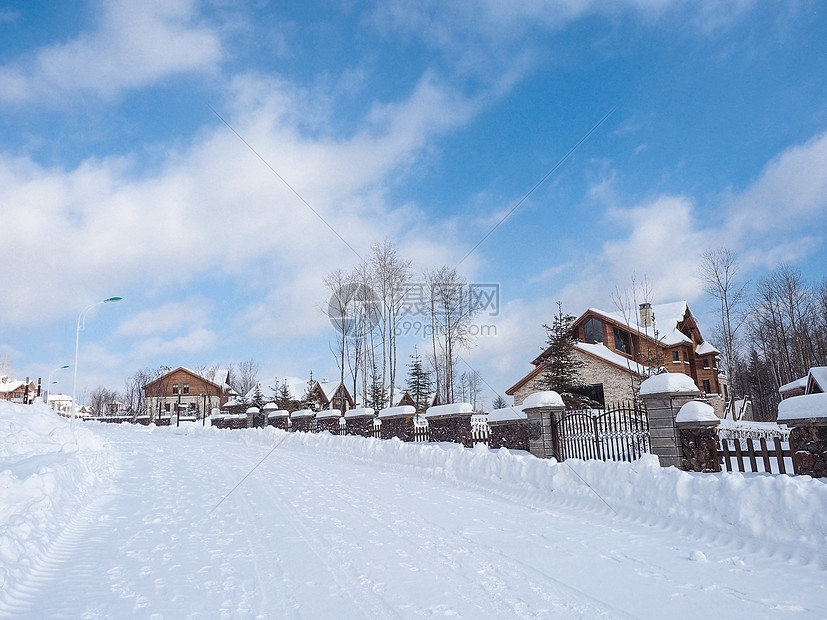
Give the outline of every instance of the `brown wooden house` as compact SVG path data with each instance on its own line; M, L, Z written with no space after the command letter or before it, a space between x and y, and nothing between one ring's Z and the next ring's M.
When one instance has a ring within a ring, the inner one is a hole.
M226 383L222 384L212 381L184 367L180 367L159 377L144 387L146 412L151 418L168 416L174 413L185 415L193 415L200 418L211 413L212 408L221 408L231 396L231 389Z
M587 386L584 392L597 402L606 403L631 399L637 386L641 380L657 371L680 372L691 377L700 390L713 397L713 406L723 411L723 404L727 396L726 386L721 380L717 364L718 350L703 339L686 301L658 305L642 304L634 317L627 317L618 312L608 312L590 308L574 321L572 328L578 341L575 354L585 364L581 374ZM544 352L532 361L535 368L505 392L513 396L517 405L529 394L540 389L540 378L544 371L544 358L548 353Z

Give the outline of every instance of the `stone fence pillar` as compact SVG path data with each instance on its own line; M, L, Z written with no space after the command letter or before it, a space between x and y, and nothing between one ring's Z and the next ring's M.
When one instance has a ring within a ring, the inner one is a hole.
M460 443L466 447L473 447L471 418L474 412L473 406L469 403L455 403L430 407L426 411L425 416L428 422L430 441L435 442L447 442Z
M495 409L489 412L488 421L490 430L489 439L489 447L493 449L506 448L510 450L529 450L529 437L527 417L521 407L507 407L499 409Z
M317 428L317 432L322 432L326 431L338 436L340 427L341 411L337 409L320 411L316 416Z
M721 420L716 416L712 405L702 401L693 400L683 405L679 411L675 421L680 435L682 455L681 469L697 472L721 472L721 465L718 458L718 441L717 428Z
M390 439L395 437L403 441L408 442L414 440L414 424L413 419L416 413L415 407L408 405L402 405L383 409L379 412L378 416L381 422L380 433L380 439Z
M346 431L347 435L354 435L366 437L373 437L374 431L374 409L361 407L355 409L349 410L345 413Z
M551 391L542 391L530 394L523 402L523 410L527 418L528 427L529 449L532 454L540 458L554 458L561 460L561 453L558 427L565 405L557 392Z
M778 422L783 423L792 428L789 438L789 443L795 474L808 475L817 478L827 477L827 393L813 393L787 398L779 404Z
M676 418L682 406L698 397L701 393L690 376L680 373L663 373L644 380L640 388L640 396L646 407L649 424L651 453L657 455L662 467L672 466L683 468L683 455L682 442L676 423Z

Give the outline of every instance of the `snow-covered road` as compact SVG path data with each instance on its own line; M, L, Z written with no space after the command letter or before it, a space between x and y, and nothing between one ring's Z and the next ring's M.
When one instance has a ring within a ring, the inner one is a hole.
M112 453L113 473L84 496L82 507L61 525L59 533L0 596L0 613L29 618L204 618L569 617L575 618L736 617L824 617L827 612L827 574L823 561L777 545L761 545L733 530L695 527L659 518L634 518L621 509L616 513L599 500L509 486L496 474L458 477L448 470L458 450L435 446L398 446L408 456L391 460L353 448L356 442L381 442L352 438L305 440L275 432L145 428L130 426L84 425L103 438ZM496 461L501 455L474 455ZM412 466L417 451L424 462ZM229 496L225 495L254 470ZM583 484L584 496L594 493Z

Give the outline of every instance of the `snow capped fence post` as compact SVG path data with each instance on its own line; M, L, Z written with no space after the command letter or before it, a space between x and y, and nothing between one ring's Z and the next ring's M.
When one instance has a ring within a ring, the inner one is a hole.
M778 408L778 422L793 428L789 437L789 443L795 474L808 475L817 478L827 477L827 393L812 393L793 397L782 400Z
M675 422L680 434L683 459L681 468L688 471L701 472L721 472L721 466L718 456L718 443L717 428L721 420L715 415L713 407L709 404L701 401L693 400L683 405L679 411Z
M252 428L256 426L257 418L260 412L259 408L254 406L250 406L246 411L247 421L247 428Z
M512 450L529 450L529 437L527 417L521 405L491 410L488 415L488 424L490 429L489 444L490 449L498 449L502 447Z
M435 442L445 442L460 443L466 447L472 447L473 443L471 418L474 413L473 405L469 403L456 403L452 404L433 406L427 409L425 415L428 422L430 441Z
M339 434L340 421L342 414L339 409L328 409L320 412L316 415L317 427L317 432L322 432L327 431L334 435Z
M373 437L374 429L374 408L359 407L345 412L346 433L349 435L355 435L365 437Z
M385 408L379 411L378 416L381 422L380 433L380 439L389 439L396 437L405 442L413 441L415 432L413 419L416 414L415 407L407 405Z
M528 426L529 449L532 454L540 458L555 458L562 461L558 431L558 425L565 407L561 397L554 391L541 391L530 394L523 402L523 410L526 415Z
M640 389L640 396L646 407L649 423L651 452L658 456L661 466L666 467L671 466L684 468L681 437L676 424L676 418L682 406L700 396L700 391L690 376L680 373L662 373L651 377L642 382Z

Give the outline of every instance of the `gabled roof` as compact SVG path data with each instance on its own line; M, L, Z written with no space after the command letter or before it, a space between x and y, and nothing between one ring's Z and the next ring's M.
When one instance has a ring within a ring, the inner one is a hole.
M203 376L183 366L179 366L179 367L164 374L151 381L144 386L144 389L166 378L173 373L181 371L190 375L195 378L210 384L217 388L218 390L222 390L222 386L215 382L210 380Z
M807 377L806 392L808 394L827 392L827 367L814 367L810 369Z
M691 314L686 300L662 304L652 305L652 310L655 320L655 325L658 330L658 339L663 345L668 346L693 342L690 338L677 329L677 325L685 319L687 314ZM597 314L644 336L652 337L653 329L643 327L638 323L639 319L638 310L634 309L634 316L628 320L621 312L609 312L594 308L589 308L588 312ZM575 323L579 322L579 318Z
M576 349L588 355L608 363L620 369L637 375L641 377L647 376L651 373L651 369L613 351L601 344L594 344L578 342L574 345Z

